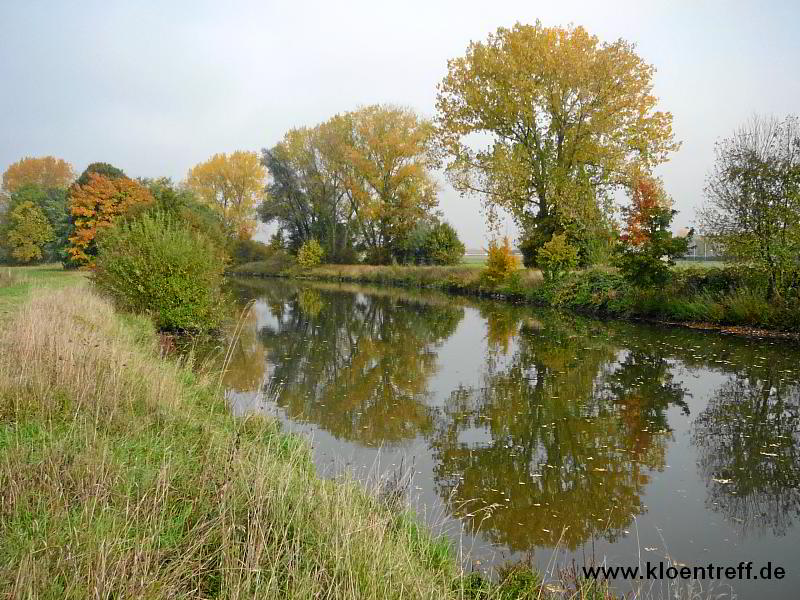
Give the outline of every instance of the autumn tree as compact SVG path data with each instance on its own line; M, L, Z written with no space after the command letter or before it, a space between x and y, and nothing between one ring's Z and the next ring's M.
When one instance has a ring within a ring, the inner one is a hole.
M276 147L263 151L262 160L271 175L268 197L259 212L264 222L276 222L289 233L290 246L295 249L311 238L318 239L332 260L353 259L352 247L357 246L367 252L369 262L403 261L405 241L420 221L431 217L437 204L436 185L430 173L429 147L433 130L431 124L405 108L375 105L336 116L314 127L291 130Z
M630 184L628 176L634 163L647 172L679 147L673 138L671 114L656 110L657 99L652 92L653 68L636 55L634 45L621 39L611 43L601 42L581 27L545 27L537 21L535 25L516 24L512 29L500 28L484 42L471 42L464 56L448 61L448 73L438 86L437 107L438 143L449 179L460 193L481 195L491 215L499 208L510 212L523 234L526 265L535 262L536 252L553 234L564 230L579 247L585 261L590 258L592 241L605 235L609 222L607 215L614 189Z
M4 221L1 239L6 249L13 260L19 263L28 263L41 260L43 256L43 249L54 237L53 229L42 209L30 200L21 200L10 205L8 214Z
M9 166L3 174L2 191L9 195L25 185L30 184L36 185L42 188L67 188L73 181L74 175L71 165L65 161L52 156L36 157L26 157Z
M266 180L266 170L261 164L257 152L237 151L229 155L225 153L216 154L208 160L193 167L188 173L186 183L187 187L192 190L207 204L220 212L228 228L235 232L240 239L249 239L255 230L256 224L256 209L263 199Z
M732 137L717 143L716 160L705 190L707 201L701 213L702 227L710 238L720 245L730 259L744 263L753 263L769 273L769 297L775 297L800 280L800 154L800 119L790 116L783 120L755 117L746 125L737 130Z
M664 190L660 180L649 175L639 173L634 175L630 205L623 208L626 223L617 248L616 263L623 275L633 283L639 285L654 285L663 284L669 278L669 267L675 265L675 259L686 254L693 230L685 237L674 237L669 226L677 212L672 209L672 202Z
M272 148L262 150L262 163L270 172L270 182L265 200L259 207L259 218L266 223L277 223L281 231L285 231L289 249L296 251L309 240L316 239L321 243L329 260L333 262L346 262L352 255L353 235L355 231L354 208L347 195L343 177L347 168L342 162L340 149L348 134L349 124L339 116L312 128L296 128L289 131L280 142Z
M138 183L126 177L111 178L92 172L87 175L87 183L83 184L76 183L70 190L69 199L69 210L72 222L72 232L69 238L68 256L71 263L77 266L92 266L96 253L95 239L99 230L110 226L119 217L127 213L133 208L152 203L153 198L149 191Z
M388 262L392 257L392 248L404 240L416 223L434 210L438 203L436 184L428 170L432 165L428 154L433 130L432 125L409 110L392 106L369 106L349 114L352 121L352 138L343 150L345 159L353 167L346 180L348 194L356 208L356 215L361 231L362 240L371 262Z

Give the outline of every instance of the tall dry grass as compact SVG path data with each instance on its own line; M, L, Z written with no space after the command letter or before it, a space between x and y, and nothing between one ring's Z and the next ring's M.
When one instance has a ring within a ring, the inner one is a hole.
M447 552L408 517L388 510L355 483L325 481L315 476L305 444L279 432L273 422L258 417L235 421L207 382L199 381L187 368L160 358L148 323L135 319L121 320L107 303L83 287L36 294L14 317L0 337L0 589L15 598L434 598L453 597L452 583L457 574Z

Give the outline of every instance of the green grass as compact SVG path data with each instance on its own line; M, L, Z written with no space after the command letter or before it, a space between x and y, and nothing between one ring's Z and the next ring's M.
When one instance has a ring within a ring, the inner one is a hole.
M485 267L487 260L487 256L464 256L461 263L462 265L474 267L478 268L481 267Z
M64 270L60 264L47 264L45 265L12 267L0 266L0 322L7 318L29 297L31 290L41 288L53 289L77 284L85 280L85 272Z
M675 268L680 269L704 268L706 269L721 268L726 267L728 263L716 260L677 260Z

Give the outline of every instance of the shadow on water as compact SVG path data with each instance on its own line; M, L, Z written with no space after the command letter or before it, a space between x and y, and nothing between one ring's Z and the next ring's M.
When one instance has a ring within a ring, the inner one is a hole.
M297 285L282 281L242 282L236 290L241 300L257 299L224 380L236 411L275 409L287 423L309 423L325 434L324 447L330 455L393 450L412 455L423 465L415 477L423 502L437 504L479 542L476 546L504 557L551 553L557 545L572 558L587 548L630 565L631 548L691 564L707 564L710 554L725 559L797 564L800 546L796 523L800 509L800 349L786 342L750 340L676 329L601 322L523 306L393 289L331 284Z

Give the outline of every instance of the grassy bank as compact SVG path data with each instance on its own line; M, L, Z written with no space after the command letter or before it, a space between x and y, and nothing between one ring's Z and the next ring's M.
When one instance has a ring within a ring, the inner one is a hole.
M765 276L751 270L733 267L683 266L674 269L671 282L663 287L645 290L632 286L613 269L601 268L572 272L554 281L545 281L538 270L521 269L504 283L495 287L487 287L481 278L481 269L470 266L436 267L404 266L324 265L303 271L274 262L241 264L232 271L237 276L274 276L432 288L455 293L503 298L570 310L595 316L628 319L641 319L678 324L692 324L712 328L737 327L800 333L800 298L785 298L779 301L767 299L767 282Z
M438 598L450 592L456 572L445 545L422 532L408 516L386 509L354 483L325 481L314 474L307 447L299 439L279 433L273 421L255 417L236 421L221 401L212 382L199 381L189 370L160 358L149 323L133 318L120 319L106 302L81 287L37 294L15 315L3 335L0 372L0 528L4 531L0 548L0 587L19 597L308 597L375 598L412 596Z
M403 508L349 480L324 480L315 474L306 442L281 432L273 421L262 417L234 418L223 400L215 377L202 377L176 361L159 357L157 337L149 320L119 314L83 280L63 280L47 289L33 290L21 306L16 306L0 334L0 584L10 597L41 598L483 598L555 598L530 570L504 572L498 586L475 574L464 575L447 542L429 533ZM594 586L576 582L573 590L557 592L559 598L606 597Z

